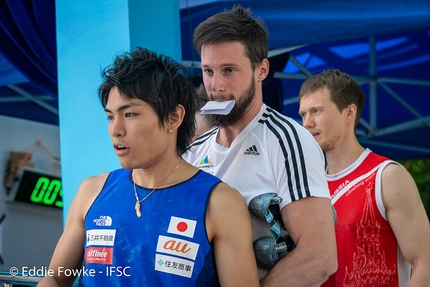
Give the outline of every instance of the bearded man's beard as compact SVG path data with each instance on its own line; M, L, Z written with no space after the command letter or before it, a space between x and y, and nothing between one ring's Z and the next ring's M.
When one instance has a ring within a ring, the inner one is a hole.
M219 125L221 127L228 127L232 125L237 122L241 118L242 118L249 109L256 95L255 81L252 77L251 82L249 87L235 104L235 105L231 111L228 115L212 115L212 118L215 125Z

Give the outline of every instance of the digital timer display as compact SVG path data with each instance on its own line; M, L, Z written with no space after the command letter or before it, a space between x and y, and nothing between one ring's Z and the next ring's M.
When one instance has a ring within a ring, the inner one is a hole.
M57 176L51 174L33 171L32 170L24 169L20 179L18 182L18 186L14 200L19 202L30 203L44 206L48 206L58 208L63 208L62 193L62 187L61 178Z

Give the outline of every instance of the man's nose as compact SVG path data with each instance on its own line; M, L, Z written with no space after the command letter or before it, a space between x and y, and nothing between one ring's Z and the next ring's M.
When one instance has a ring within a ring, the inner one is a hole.
M111 120L110 125L110 133L112 137L121 137L125 135L125 130L123 124L120 120L114 119L116 120Z
M211 80L211 89L213 93L215 93L224 92L225 90L225 83L224 83L222 75L221 75L218 73L214 73Z
M315 124L312 118L313 117L308 116L304 116L303 118L302 116L302 125L306 128L310 128L314 127Z

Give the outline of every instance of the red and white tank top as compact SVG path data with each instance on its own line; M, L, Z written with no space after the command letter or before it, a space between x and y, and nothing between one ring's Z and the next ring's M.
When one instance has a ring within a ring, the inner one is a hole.
M346 169L336 174L327 175L332 203L337 213L337 221L335 226L338 258L338 270L321 286L341 286L345 287L360 286L364 287L383 286L406 286L410 278L411 267L402 255L395 236L387 220L386 214L381 195L381 175L384 168L389 164L395 162L384 157L376 154L366 149L357 161Z

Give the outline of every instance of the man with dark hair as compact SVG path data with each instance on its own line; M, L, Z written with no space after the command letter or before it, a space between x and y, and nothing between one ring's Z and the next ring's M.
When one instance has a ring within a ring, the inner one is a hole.
M57 245L49 267L50 273L40 282L39 286L71 286L77 274L81 275L80 279L83 286L258 286L257 269L252 248L252 226L248 211L240 193L215 177L192 166L181 158L195 130L196 92L183 67L169 57L157 55L146 49L138 48L116 58L112 66L106 68L103 73L104 80L99 89L100 100L108 118L108 131L122 168L98 176L87 178L81 185L71 205L64 231Z
M359 142L355 133L364 106L365 96L357 81L352 77L338 70L327 70L307 79L302 86L299 97L300 103L299 113L303 120L303 126L309 130L325 153L327 161L326 175L329 185L332 201L338 216L335 228L336 233L339 269L323 286L361 286L365 287L382 286L430 286L430 231L429 222L413 179L406 169L398 163L364 148Z
M263 103L262 84L269 71L268 50L268 34L262 20L252 18L249 10L236 5L231 11L223 12L209 18L198 26L194 32L194 44L201 57L204 84L210 100L216 105L221 105L234 100L234 107L229 114L217 114L212 117L218 128L212 129L193 142L184 158L192 164L219 177L242 194L252 213L254 229L255 250L258 261L261 286L320 286L336 269L336 250L333 217L328 188L324 175L324 159L322 151L309 133L295 121L275 111ZM279 218L273 219L277 212L275 207L279 207ZM284 238L290 238L294 244L287 242ZM295 244L294 250L287 247ZM288 237L283 232L289 232Z

